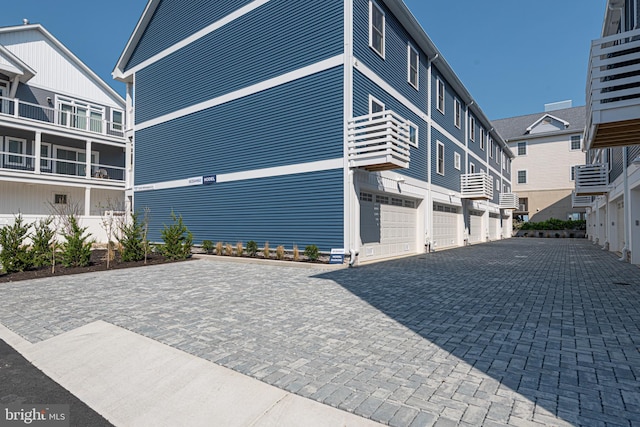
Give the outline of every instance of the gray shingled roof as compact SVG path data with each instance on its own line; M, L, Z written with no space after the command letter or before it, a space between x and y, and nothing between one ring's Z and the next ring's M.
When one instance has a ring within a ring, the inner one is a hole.
M532 114L496 120L491 120L495 129L502 137L505 141L522 138L527 134L527 128L543 117L548 114L563 120L569 123L569 127L564 130L571 131L583 131L586 125L586 106L570 108ZM541 136L545 134L536 134L536 136Z

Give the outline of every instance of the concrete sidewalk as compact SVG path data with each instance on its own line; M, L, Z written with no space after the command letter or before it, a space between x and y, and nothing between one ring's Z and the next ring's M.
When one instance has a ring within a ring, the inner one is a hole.
M290 393L103 321L97 321L33 345L0 324L0 338L16 349L34 365L116 426L209 426L213 425L236 426L375 426L380 424Z

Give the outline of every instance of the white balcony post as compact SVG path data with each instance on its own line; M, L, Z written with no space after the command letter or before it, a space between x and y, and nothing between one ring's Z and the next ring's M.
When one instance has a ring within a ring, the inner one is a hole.
M91 161L92 145L92 141L87 139L86 144L86 153L85 157L86 169L85 178L90 179L92 175L91 176L92 166Z
M90 216L91 210L91 188L89 187L85 187L85 191L84 216Z
M41 173L41 132L36 130L35 135L35 149L34 147L35 155L35 160L34 171L37 175Z
M15 117L19 117L19 100L18 98L14 98L13 103L14 101L14 115Z

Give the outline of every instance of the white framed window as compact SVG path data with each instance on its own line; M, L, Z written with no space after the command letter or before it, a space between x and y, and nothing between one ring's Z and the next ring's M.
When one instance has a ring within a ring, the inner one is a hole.
M456 97L455 99L454 97L454 124L459 130L461 127L461 114L462 116L461 104Z
M456 170L460 170L461 168L461 157L460 153L456 152L454 154L454 167Z
M361 192L360 195L360 200L363 201L369 202L373 202L373 195L370 193Z
M7 165L15 166L26 167L27 163L26 153L27 149L27 139L17 138L8 136L4 138L4 147L3 151L5 152L4 163Z
M409 121L408 120L409 132L409 144L415 147L418 148L418 126L413 123Z
M489 154L490 158L493 158L493 155L495 143L492 138L489 138Z
M475 164L471 162L470 161L469 168L469 173L473 174L474 172L475 174L476 167L475 169Z
M86 130L93 132L103 133L104 107L97 105L93 105L85 102L70 98L56 96L56 108L58 111L58 124L69 127Z
M67 194L59 193L54 193L53 197L54 201L54 204L59 205L57 204L62 204L66 205L68 202L68 196Z
M52 167L51 159L52 155L52 144L43 142L41 144L40 155L41 159L40 164L41 171L45 171L46 172L51 171Z
M439 78L437 78L436 86L437 88L437 108L443 115L445 112L445 89L444 82Z
M517 180L518 184L526 184L527 182L527 170L518 170L517 175Z
M443 143L439 141L437 141L437 174L442 175L446 174L445 173L445 166L444 162L445 152L445 148Z
M10 113L10 102L8 99L4 99L8 96L9 92L8 87L9 89L9 82L8 82L4 80L0 80L0 113Z
M500 148L498 144L495 144L495 153L496 161L499 165L500 163Z
M112 109L111 108L111 112L110 129L113 131L122 132L124 128L124 115L123 111Z
M419 89L419 55L416 49L409 43L408 46L408 81L416 90Z
M485 144L486 134L485 129L481 127L480 130L480 149L484 151L485 149Z
M376 195L376 203L383 204L389 204L389 198L388 196Z
M369 95L369 114L373 114L381 112L385 110L385 104L380 101L371 95Z
M369 46L384 59L385 55L385 14L378 4L374 0L369 0Z
M469 121L469 127L470 125L469 132L469 136L471 141L475 142L475 118L472 116L470 116Z
M574 135L576 136L571 136L570 146L570 150L574 151L576 150L580 150L581 148L581 137L578 135Z
M495 183L495 187L498 192L500 192L500 183L499 179L496 178Z
M391 205L396 206L403 206L403 199L394 197L392 197L391 200Z
M522 156L527 155L527 143L526 141L522 141L517 143L517 152L518 156Z
M54 173L84 177L86 174L86 154L85 150L77 149L71 147L53 146ZM99 165L99 153L96 151L91 151L91 165Z

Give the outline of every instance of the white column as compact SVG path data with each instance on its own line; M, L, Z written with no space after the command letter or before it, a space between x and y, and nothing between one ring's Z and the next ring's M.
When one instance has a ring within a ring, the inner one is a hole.
M35 135L35 145L34 149L35 153L35 163L34 167L35 167L34 171L37 175L41 173L41 132L36 130Z
M85 191L85 199L84 214L85 216L89 216L91 212L91 188L86 186Z
M87 179L91 178L92 174L91 156L92 148L92 141L87 139L86 144L85 150L86 156L85 154L86 170L86 174L85 174Z

